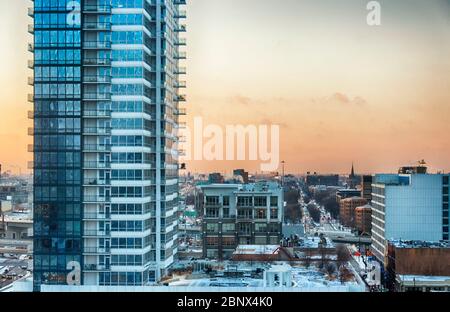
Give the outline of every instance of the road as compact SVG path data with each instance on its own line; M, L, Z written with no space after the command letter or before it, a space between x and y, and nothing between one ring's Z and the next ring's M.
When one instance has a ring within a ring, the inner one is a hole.
M340 239L347 247L349 249L349 253L352 254L352 251L350 247L351 244L366 243L370 243L370 239L365 238L361 238L352 233L350 229L347 229L341 226L338 221L333 219L329 213L321 206L313 200L310 202L318 207L321 213L321 223L320 225L312 221L306 205L303 200L303 193L301 193L301 198L299 202L303 210L304 219L303 220L305 228L305 232L311 235L318 233L323 233L328 238L335 242L339 242ZM361 282L365 284L367 292L369 289L367 283L360 274L362 272L358 262L352 257L350 258L349 263L351 268L357 276L357 279Z

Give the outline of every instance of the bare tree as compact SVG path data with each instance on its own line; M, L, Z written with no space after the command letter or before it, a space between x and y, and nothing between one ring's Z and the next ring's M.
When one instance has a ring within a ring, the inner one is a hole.
M346 246L342 244L340 244L336 246L336 247L337 260L338 268L340 268L348 262L351 258L350 254Z
M331 262L327 264L325 268L327 273L329 276L330 277L331 277L336 273L337 269L335 264Z
M312 262L311 251L308 249L305 253L305 257L304 262L306 267L308 268L310 267Z

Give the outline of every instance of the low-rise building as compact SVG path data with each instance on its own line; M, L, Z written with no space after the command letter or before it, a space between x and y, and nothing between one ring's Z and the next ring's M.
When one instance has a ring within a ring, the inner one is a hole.
M355 197L361 197L361 191L357 189L338 189L336 193L336 199L338 203L342 200L345 199Z
M356 225L355 223L356 228L360 234L365 235L371 235L372 221L372 216L371 218L372 211L372 207L368 204L363 206L355 208L355 219Z
M203 241L203 253L205 258L218 259L230 259L238 245L279 245L282 238L282 228L284 201L282 188L277 182L259 182L251 184L214 184L201 186L204 196Z
M364 198L360 197L352 197L350 198L342 199L340 202L340 219L341 223L345 226L354 227L356 226L356 220L355 211L357 207L359 207L363 206L367 204L367 202Z
M387 255L385 261L386 272L388 273L388 279L387 284L391 290L402 291L450 291L450 244L443 242L405 241L388 241Z
M258 261L262 262L285 261L290 261L295 259L293 254L287 248L277 245L239 245L236 249L232 256L232 261Z

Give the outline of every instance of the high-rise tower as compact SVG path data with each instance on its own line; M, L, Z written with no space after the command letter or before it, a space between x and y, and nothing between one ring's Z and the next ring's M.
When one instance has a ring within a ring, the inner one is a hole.
M187 16L180 8L186 0L35 0L28 14L34 18L34 26L29 28L34 35L34 42L29 48L34 54L34 61L29 64L34 70L34 77L31 81L35 93L28 98L34 103L34 143L30 148L34 153L34 283L36 291L41 284L67 284L69 272L79 272L80 283L84 285L146 285L160 279L177 256L178 171L178 118L185 113L180 104L186 100L178 91L186 86L178 77L186 72L179 64L187 56L179 49L187 43L179 35L187 29L180 21Z

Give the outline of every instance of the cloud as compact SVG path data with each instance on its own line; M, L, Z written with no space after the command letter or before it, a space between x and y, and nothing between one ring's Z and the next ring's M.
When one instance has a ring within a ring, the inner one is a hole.
M237 95L232 97L232 101L245 106L250 106L254 101L250 98L245 96Z
M367 102L364 98L360 97L356 97L353 99L353 103L356 105L360 106L364 106L368 103Z
M368 103L367 102L363 97L359 96L354 97L353 99L349 96L345 94L340 92L337 92L332 95L328 97L322 98L316 98L311 100L312 103L317 104L330 104L337 103L349 106L353 105L356 106L364 106Z
M346 95L342 93L337 92L332 95L330 99L334 101L340 102L346 104L348 104L350 101L349 97Z

